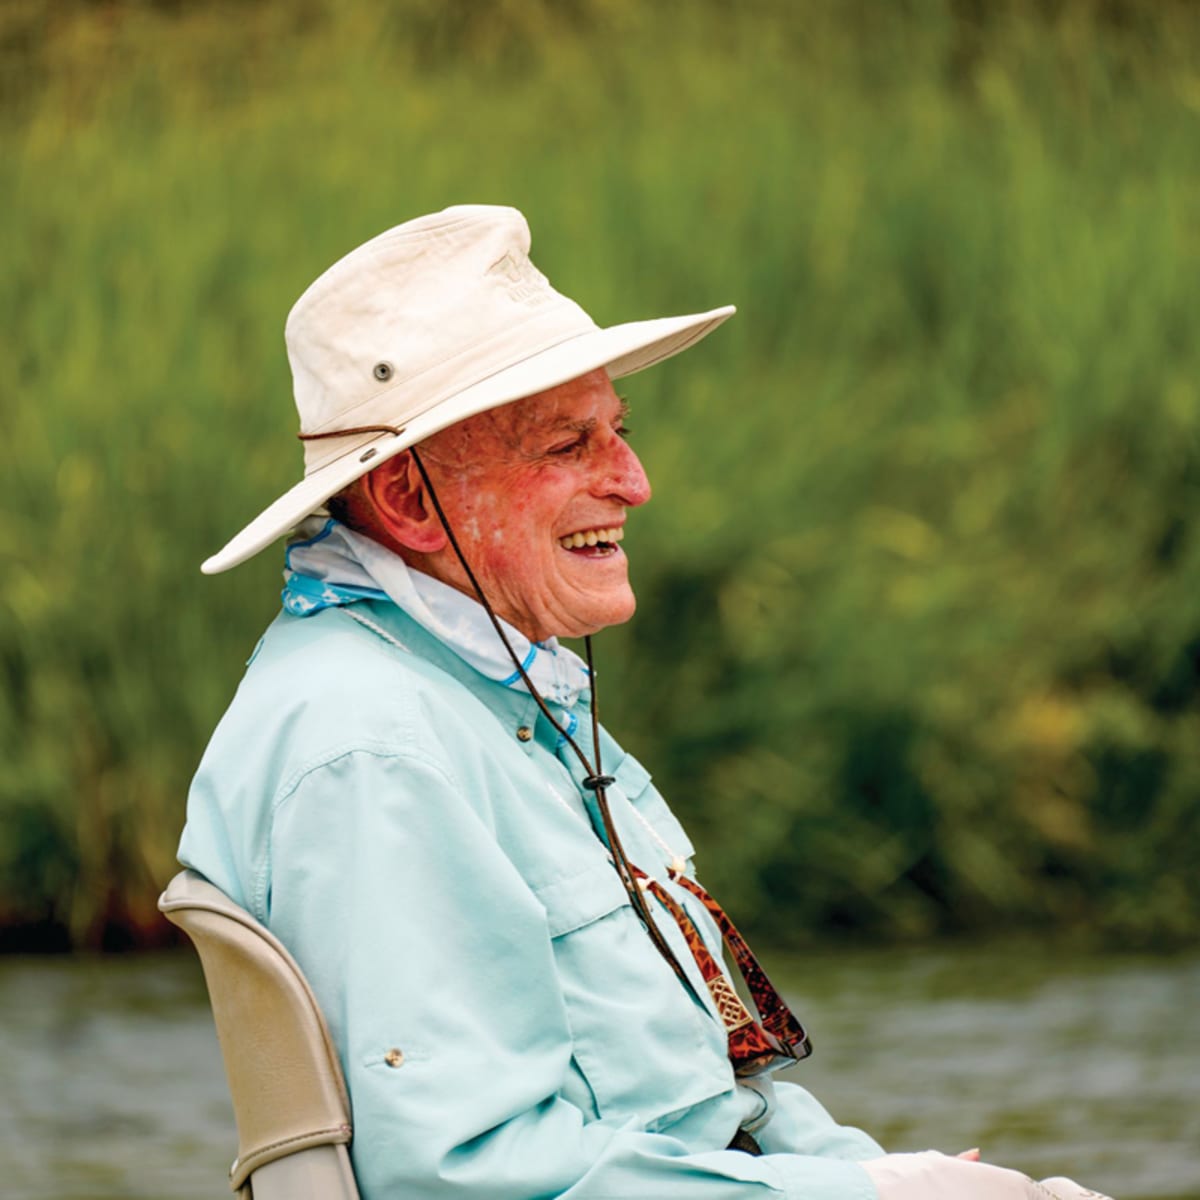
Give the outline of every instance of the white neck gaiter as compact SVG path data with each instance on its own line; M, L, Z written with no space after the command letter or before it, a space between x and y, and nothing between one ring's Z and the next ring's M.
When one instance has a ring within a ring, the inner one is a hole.
M298 526L286 550L282 599L285 610L296 616L309 616L325 608L371 599L391 601L483 676L519 691L527 690L482 606L476 600L430 576L410 568L400 557L368 537L330 518L313 516ZM553 638L535 644L501 618L501 623L524 669L544 697L570 709L590 683L587 668L580 657Z

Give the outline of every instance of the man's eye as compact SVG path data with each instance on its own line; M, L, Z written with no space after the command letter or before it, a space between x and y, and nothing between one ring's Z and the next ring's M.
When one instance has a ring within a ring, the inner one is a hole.
M550 448L548 452L550 455L559 456L569 455L579 450L583 444L583 438L575 438L570 441Z
M633 431L629 426L623 424L615 428L615 433L622 438L628 440Z

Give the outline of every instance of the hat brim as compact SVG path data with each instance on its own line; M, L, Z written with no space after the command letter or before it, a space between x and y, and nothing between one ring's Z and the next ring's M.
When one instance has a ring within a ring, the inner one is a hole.
M360 439L345 453L310 474L264 510L221 549L202 564L202 573L214 575L240 564L270 545L343 488L399 453L463 419L544 391L603 367L612 379L627 376L664 360L694 345L737 311L733 305L703 313L628 323L582 333L507 367L436 404L407 423L399 436L384 432ZM368 447L376 452L363 460Z

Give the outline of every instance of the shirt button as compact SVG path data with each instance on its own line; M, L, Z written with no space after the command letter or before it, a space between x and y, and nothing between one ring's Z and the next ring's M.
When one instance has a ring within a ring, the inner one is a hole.
M523 725L517 728L516 735L519 741L524 742L528 742L533 738L534 734L532 728L528 726Z
M400 1067L404 1061L404 1054L399 1048L392 1048L387 1051L384 1056L384 1061L389 1067L396 1068Z

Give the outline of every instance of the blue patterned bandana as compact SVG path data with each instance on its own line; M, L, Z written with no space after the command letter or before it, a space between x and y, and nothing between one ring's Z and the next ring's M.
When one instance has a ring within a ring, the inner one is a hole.
M482 607L477 601L436 579L410 568L401 558L367 536L358 533L329 517L308 517L295 531L286 551L282 606L294 616L307 617L325 608L372 600L392 602L481 674L516 690L527 690ZM501 623L527 674L544 697L569 709L589 685L588 668L578 656L552 638L540 643L531 642L509 623Z

